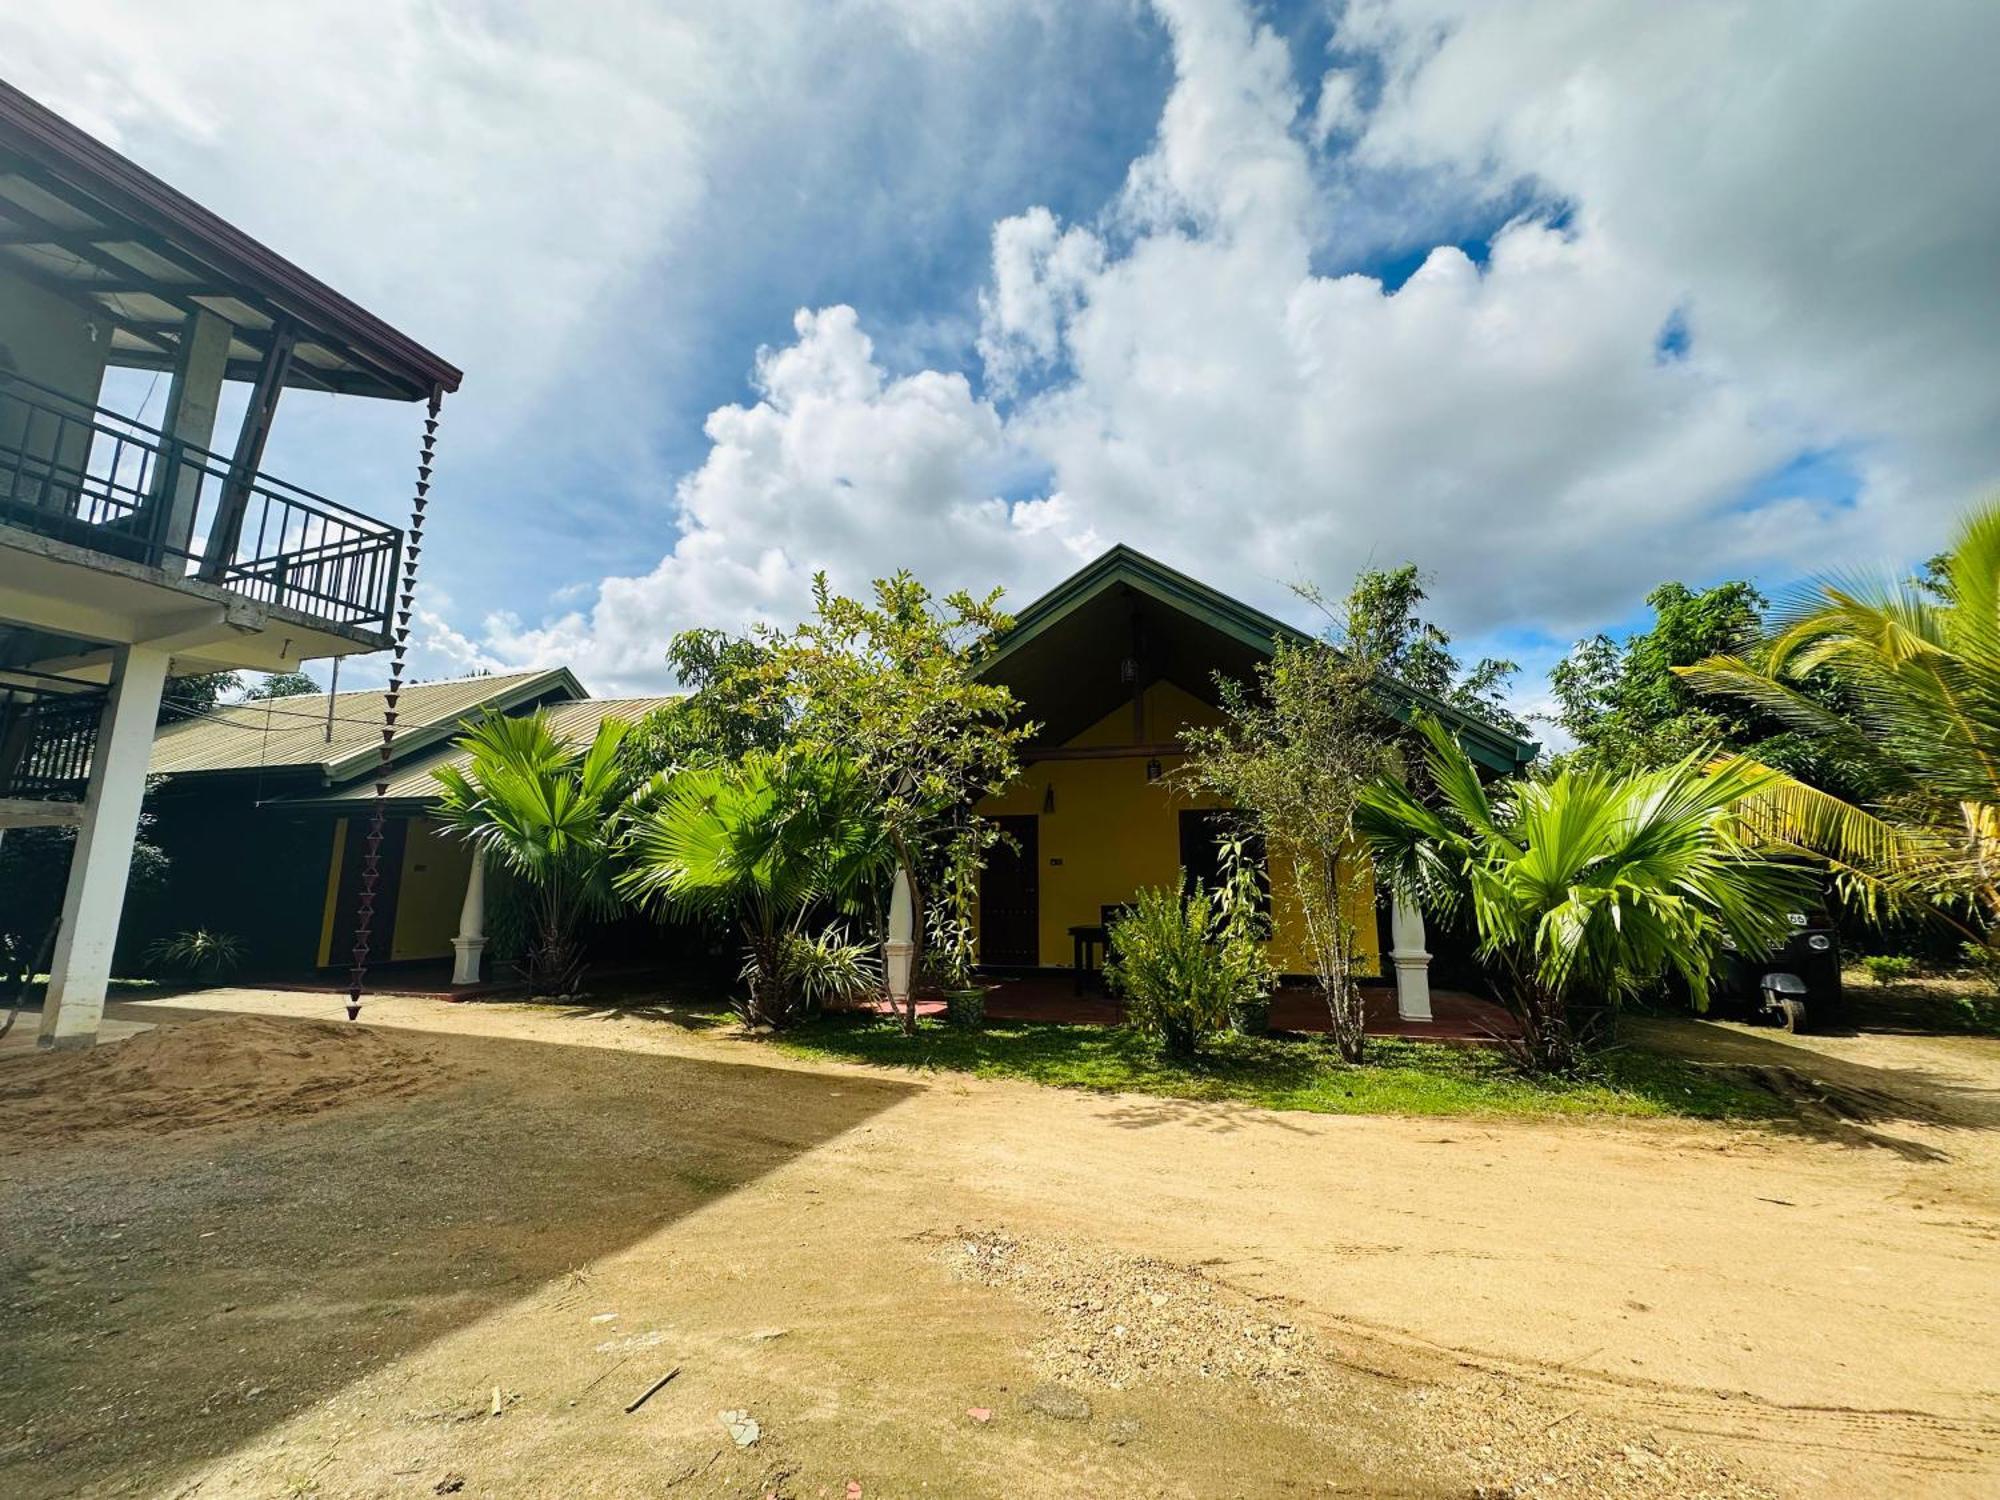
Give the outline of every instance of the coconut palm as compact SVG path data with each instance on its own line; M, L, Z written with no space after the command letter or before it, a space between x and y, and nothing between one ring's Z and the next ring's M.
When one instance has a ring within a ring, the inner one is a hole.
M1537 1071L1572 1071L1599 1040L1621 1000L1672 975L1683 981L1698 1007L1705 1007L1712 975L1729 941L1750 949L1779 939L1809 882L1802 871L1763 859L1743 844L1733 808L1759 791L1769 773L1733 766L1706 774L1697 755L1661 770L1621 775L1590 768L1565 770L1551 779L1504 782L1489 789L1455 738L1435 720L1418 719L1434 802L1420 799L1401 778L1382 778L1364 791L1356 821L1384 877L1446 921L1468 914L1477 938L1477 956L1522 1031L1521 1060Z
M1821 742L1860 794L1848 801L1789 777L1773 776L1742 808L1747 823L1772 844L1813 853L1826 861L1848 894L1869 910L1923 908L1972 919L1988 941L2000 926L2000 764L2000 502L1969 517L1929 578L1870 583L1827 578L1815 584L1775 619L1770 637L1746 656L1715 656L1680 672L1700 692L1744 699ZM1838 685L1851 708L1845 717L1800 691L1800 681L1813 673Z
M735 766L692 767L671 777L650 807L636 817L629 841L630 865L621 882L627 894L685 916L737 921L746 945L744 1018L756 1025L786 1026L813 1000L875 987L873 960L831 929L811 938L801 930L810 913L850 901L886 872L891 855L882 830L867 814L865 788L852 769L838 761L754 750Z
M453 743L470 755L465 767L447 764L434 773L442 788L438 818L520 882L527 892L532 931L524 966L529 987L535 994L575 994L585 965L577 930L585 917L612 917L621 908L613 871L632 778L618 753L628 726L618 720L603 720L589 745L568 744L555 734L544 712L523 716L491 715Z

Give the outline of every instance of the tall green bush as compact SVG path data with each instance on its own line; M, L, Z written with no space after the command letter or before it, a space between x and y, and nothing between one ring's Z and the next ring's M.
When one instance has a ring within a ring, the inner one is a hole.
M1228 1024L1234 1007L1262 996L1268 989L1268 970L1259 945L1242 929L1232 925L1228 912L1206 892L1182 883L1174 889L1143 888L1110 933L1111 958L1106 967L1107 983L1126 1000L1128 1025L1158 1042L1170 1056L1195 1057L1204 1039Z

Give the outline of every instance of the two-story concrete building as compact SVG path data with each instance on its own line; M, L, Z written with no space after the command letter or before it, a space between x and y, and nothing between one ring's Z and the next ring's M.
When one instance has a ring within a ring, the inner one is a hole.
M371 495L365 511L264 471L263 452L285 390L311 390L432 406L461 382L454 366L18 91L0 81L0 828L69 822L78 829L41 1025L43 1045L88 1045L101 1013L162 691L170 676L223 669L285 670L305 660L377 651L392 644L398 610L408 611L405 532L379 513L408 502L398 494ZM164 411L155 427L101 406L107 369L155 370L167 384ZM234 431L217 430L224 386L248 386L243 418ZM412 466L417 456L420 405L412 412Z

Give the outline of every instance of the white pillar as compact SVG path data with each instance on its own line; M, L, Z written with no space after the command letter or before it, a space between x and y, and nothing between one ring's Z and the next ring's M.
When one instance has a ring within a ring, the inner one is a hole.
M1432 957L1425 947L1426 935L1422 912L1399 894L1393 900L1391 919L1392 950L1390 956L1396 972L1398 1018L1407 1021L1432 1022L1428 966Z
M900 1006L907 1001L911 987L914 952L914 894L908 871L899 865L895 874L890 904L885 954L886 982L892 1002Z
M484 930L484 882L485 850L474 850L462 904L458 933L452 942L456 956L452 985L457 986L477 984L481 977L481 960L486 941Z
M116 648L113 683L101 717L82 818L73 855L38 1040L41 1047L87 1047L93 1044L102 1012L119 927L159 706L170 658L164 650L136 645Z

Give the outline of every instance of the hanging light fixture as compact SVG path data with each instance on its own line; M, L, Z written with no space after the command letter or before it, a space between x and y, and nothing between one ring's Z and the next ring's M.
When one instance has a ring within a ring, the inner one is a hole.
M1145 770L1147 782L1151 783L1159 781L1163 773L1160 760L1155 756L1147 761Z

